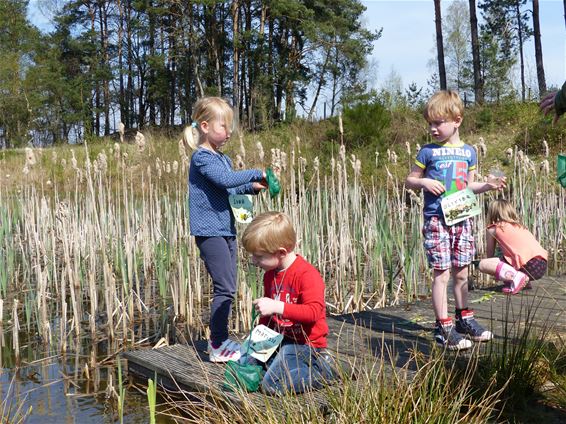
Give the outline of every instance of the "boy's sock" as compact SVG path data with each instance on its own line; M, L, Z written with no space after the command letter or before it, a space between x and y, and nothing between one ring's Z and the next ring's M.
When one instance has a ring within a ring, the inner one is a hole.
M452 324L452 320L449 316L448 318L437 318L436 320L436 324L440 326L444 326Z
M457 308L455 308L455 315L457 319L460 318L461 318L462 314L463 311L467 311L468 309L468 307L465 307L461 309Z
M510 265L502 261L500 261L496 268L496 278L502 281L508 281L513 283L514 287L527 277L521 272L516 270Z

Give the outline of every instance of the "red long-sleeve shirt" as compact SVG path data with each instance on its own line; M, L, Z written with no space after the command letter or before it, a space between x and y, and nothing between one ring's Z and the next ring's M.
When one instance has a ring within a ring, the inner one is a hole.
M328 326L326 320L326 310L324 296L325 286L322 278L317 269L298 254L295 260L286 270L278 272L274 270L266 272L264 276L264 296L285 302L283 315L275 315L260 318L260 323L266 325L282 334L296 344L306 344L318 348L323 348L327 347Z

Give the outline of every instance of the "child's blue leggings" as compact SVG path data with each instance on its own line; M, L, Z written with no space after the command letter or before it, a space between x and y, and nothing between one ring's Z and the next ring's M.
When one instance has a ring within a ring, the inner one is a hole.
M236 237L194 237L207 270L213 281L213 297L210 316L210 339L213 344L218 345L228 338L228 319L236 291L237 285L237 246Z

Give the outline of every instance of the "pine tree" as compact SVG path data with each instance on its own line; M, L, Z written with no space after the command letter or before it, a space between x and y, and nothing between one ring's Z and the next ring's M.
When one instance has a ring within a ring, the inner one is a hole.
M521 98L525 99L524 57L523 53L524 43L533 33L528 24L527 14L521 9L527 0L483 0L479 6L482 10L485 23L481 26L483 34L482 38L486 44L484 46L484 59L498 62L488 64L492 70L503 73L503 75L495 75L498 86L494 88L496 99L499 100L500 96L505 92L509 93L510 78L509 74L513 65L517 62L517 54L519 58L521 80ZM485 82L489 81L484 77Z
M35 114L29 102L30 93L24 82L26 73L33 64L33 51L34 45L40 34L27 20L26 14L27 0L3 0L0 5L0 144L4 147L12 147L24 144L32 140L28 130Z

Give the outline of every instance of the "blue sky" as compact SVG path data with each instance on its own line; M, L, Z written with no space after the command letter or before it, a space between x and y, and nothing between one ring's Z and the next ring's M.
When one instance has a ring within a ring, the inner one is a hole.
M435 56L435 37L434 6L432 0L361 0L367 9L363 18L365 26L371 29L383 28L382 37L375 42L371 61L373 65L368 72L374 79L373 84L377 89L387 80L393 71L400 76L404 87L415 81L418 86L426 86L426 82L432 71L427 63ZM547 86L560 86L566 78L566 29L564 25L563 0L539 0L543 54ZM41 10L50 4L54 4L54 0L30 0L29 16L33 23L44 30L50 29L49 20ZM536 76L533 41L531 37L527 42L525 59L527 67L527 81L536 82ZM451 1L444 0L442 4L444 13Z
M431 73L428 63L436 54L435 39L434 4L432 0L366 0L361 2L368 8L365 14L365 26L371 29L383 28L382 37L375 42L372 56L372 60L377 63L377 69L371 69L376 76L375 84L378 88L391 75L392 69L400 76L405 87L413 81L419 86L424 86ZM547 85L560 86L566 78L566 28L564 22L564 8L562 0L540 0L539 5L543 56ZM527 77L536 82L536 73L533 42L532 38L527 41L525 60L527 67ZM443 15L451 1L442 1ZM478 10L478 20L480 15Z

